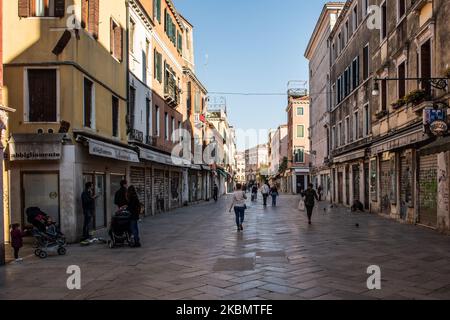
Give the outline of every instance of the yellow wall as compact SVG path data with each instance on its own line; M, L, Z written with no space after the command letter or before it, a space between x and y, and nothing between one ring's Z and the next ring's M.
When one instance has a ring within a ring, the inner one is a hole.
M60 63L75 64L79 69L73 66L59 65L60 87L60 119L70 122L73 128L83 128L83 77L85 73L91 76L95 84L95 96L96 130L97 134L108 137L112 136L112 110L111 103L113 94L119 98L120 104L120 125L122 141L126 141L126 129L125 122L127 90L126 85L126 76L127 72L125 40L126 33L126 9L124 0L118 1L100 0L99 35L98 41L94 39L84 30L80 31L80 41L73 37L61 55L57 57L51 52L64 31L54 28L65 28L68 15L62 19L19 18L17 1L4 1L5 23L12 32L4 32L5 49L4 54L4 64ZM5 66L5 103L18 110L10 119L10 132L35 132L38 128L58 130L60 124L23 124L24 99L24 66ZM124 30L123 62L119 63L110 53L110 21L112 17ZM80 6L81 0L66 0L66 6L73 4Z
M421 10L420 12L419 21L420 26L424 25L428 20L432 18L433 12L433 4L431 3L427 3Z

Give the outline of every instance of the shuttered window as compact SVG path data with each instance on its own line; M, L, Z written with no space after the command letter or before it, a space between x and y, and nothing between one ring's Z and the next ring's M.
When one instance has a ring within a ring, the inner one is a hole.
M82 0L82 20L81 24L83 28L87 30L95 39L98 39L99 31L99 0Z
M369 45L368 45L364 47L363 52L363 79L366 80L369 76Z
M304 130L305 132L304 128L305 129L304 125L298 125L297 128L297 137L299 138L303 138L305 133Z
M27 71L28 77L28 122L57 122L57 69L30 69Z
M119 102L118 98L113 96L112 99L112 133L114 137L118 137L119 135Z
M64 17L65 13L65 0L18 0L18 11L19 17Z
M118 61L122 62L123 58L123 30L111 17L111 21L110 26L111 24L110 33L110 49L111 53Z
M154 75L155 79L162 83L162 56L155 48L154 53Z
M84 80L84 126L88 128L93 128L93 82L86 78Z
M161 0L153 0L153 5L154 16L156 20L160 23L161 23Z
M406 75L406 62L402 62L398 67L398 78L400 79L398 83L398 97L399 99L404 97L406 94L406 79L405 81Z

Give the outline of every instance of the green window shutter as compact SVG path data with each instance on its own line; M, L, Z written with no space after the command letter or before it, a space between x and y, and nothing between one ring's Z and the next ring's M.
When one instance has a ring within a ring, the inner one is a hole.
M158 59L159 71L158 75L159 79L158 78L159 82L162 82L163 71L162 68L162 54L158 54Z
M154 54L153 52L154 60L154 65L153 69L154 73L154 79L157 79L157 52L155 48L154 50Z
M297 110L297 115L299 116L303 116L304 115L304 111L303 107L298 107Z
M299 138L303 138L304 136L304 126L302 125L298 125L297 128L297 137Z
M158 20L161 24L161 0L157 0L157 14Z

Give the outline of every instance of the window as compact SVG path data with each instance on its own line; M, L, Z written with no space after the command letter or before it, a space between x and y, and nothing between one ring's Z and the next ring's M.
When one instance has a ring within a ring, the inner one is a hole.
M297 115L299 116L303 116L304 114L304 108L302 107L297 107Z
M332 128L332 148L335 149L336 147L337 138L336 135L336 128L334 125Z
M129 48L131 53L134 53L135 41L135 23L134 21L130 19L129 32Z
M341 121L338 125L337 141L337 145L338 147L342 145L342 123Z
M152 117L151 102L149 98L146 98L146 132L147 136L152 136Z
M88 128L94 128L94 89L93 82L86 78L84 78L84 126Z
M297 138L304 138L305 131L304 128L305 128L304 125L297 125Z
M130 95L129 99L128 116L128 128L131 130L135 128L135 117L136 97L136 90L135 88L130 86Z
M351 139L350 122L350 118L348 117L346 117L345 122L344 143L344 144L348 144L349 143Z
M160 109L157 105L155 108L156 118L156 136L159 137L160 135Z
M353 136L354 140L358 140L359 138L359 113L360 112L356 111L353 116Z
M369 75L369 45L366 45L363 50L363 79L366 80L368 79Z
M64 17L65 13L65 2L60 0L18 0L18 9L19 17Z
M381 109L382 111L386 111L387 109L388 97L387 86L387 82L386 80L382 80L381 83Z
M175 123L176 125L175 120L173 116L171 119L171 124L172 138L172 142L175 142L176 140L174 133L176 129L175 125Z
M398 82L398 97L399 99L403 98L406 94L406 79L405 81L406 75L406 62L404 61L399 65L397 69L399 81Z
M328 126L326 129L326 140L327 138L326 143L327 147L326 152L326 157L328 157L330 153L330 131Z
M336 43L333 43L332 46L332 53L331 51L332 58L332 62L333 64L336 59L335 44Z
M358 17L358 7L356 4L353 10L352 19L353 28L353 32L355 32L357 29L359 24Z
M344 46L343 47L345 47L345 46L348 42L350 37L349 22L348 19L345 24L345 29L344 40L345 38L344 42Z
M424 79L428 79L432 77L431 49L431 39L427 41L421 46L420 53L420 72L421 76L420 77ZM422 81L421 85L422 89L426 91L430 96L431 94L431 85L429 81Z
M340 32L338 35L338 54L340 53L343 48L342 43L342 37Z
M119 61L122 61L123 57L123 31L121 27L112 19L111 20L110 41L110 51L114 58L115 58Z
M169 140L169 117L167 111L165 114L165 124L164 122L165 128L165 140Z
M195 114L199 114L201 110L200 109L200 99L201 99L199 90L197 89L194 94L194 110Z
M183 41L182 34L178 32L177 33L177 48L179 53L182 53L183 49Z
M160 23L161 23L161 0L153 0L153 13L156 20Z
M89 33L95 38L93 39L98 39L99 31L99 0L82 0L82 11L81 24L82 28L86 29L88 33Z
M296 147L294 153L294 162L299 163L303 163L305 162L304 153L304 148L298 147Z
M192 83L189 81L187 84L187 114L190 115L191 115L192 103Z
M162 83L162 73L163 75L162 66L162 54L160 54L155 48L154 53L154 76L157 81L161 83Z
M370 0L362 0L363 4L362 8L363 12L363 15L361 16L366 17L368 15L369 1Z
M331 107L334 107L336 104L336 84L333 84L332 87L332 91L331 89L332 93L331 102Z
M145 84L147 84L147 80L148 62L149 48L150 44L148 40L146 40L146 44L145 51L142 51L142 79Z
M405 16L406 12L406 0L397 0L398 8L398 21L399 21Z
M112 133L113 137L118 137L119 135L119 101L117 97L113 96L112 99Z
M359 85L359 57L357 57L353 60L352 65L352 90L356 89Z
M178 126L179 132L178 137L178 141L181 141L181 134L182 126L181 121L178 121Z
M382 21L381 30L381 40L385 40L387 36L387 5L385 1L381 7L381 17Z
M56 69L27 69L27 76L28 86L27 113L26 118L28 122L57 122L58 120L57 112L58 98L57 71Z
M171 12L166 9L165 8L164 15L164 29L166 34L172 43L176 46L177 38L177 33L176 24L174 23L170 13Z
M367 103L364 107L364 135L365 137L369 136L370 132L370 119L369 106Z

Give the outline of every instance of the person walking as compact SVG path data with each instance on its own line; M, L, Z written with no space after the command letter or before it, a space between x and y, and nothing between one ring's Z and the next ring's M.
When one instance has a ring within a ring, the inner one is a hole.
M122 180L120 183L120 189L115 193L114 204L120 209L127 205L127 198L128 184L126 180Z
M81 195L83 214L84 218L83 227L83 240L88 240L90 237L90 229L89 231L91 221L93 216L95 212L95 199L98 197L94 195L93 186L92 182L87 182L85 185L85 189Z
M315 200L319 201L319 199L316 192L313 188L313 184L309 184L307 190L306 189L303 193L302 191L302 196L305 198L304 201L307 212L308 218L308 222L311 226L312 222L311 220L312 218L313 211L315 204Z
M251 198L253 202L256 202L257 201L257 197L258 189L257 185L253 185L252 188L252 196Z
M230 212L234 209L235 214L236 218L237 231L239 232L244 230L243 228L243 224L245 219L246 201L247 197L245 193L242 189L242 185L237 183L236 190L233 195L233 199L232 204L229 211Z
M24 234L20 229L20 224L12 224L10 229L11 239L11 245L14 251L14 258L16 263L19 262L23 261L23 259L19 257L19 251L23 246L23 238Z
M267 206L267 199L269 195L270 191L269 185L268 187L267 182L266 184L265 182L261 188L261 192L263 197L263 205L266 206Z
M217 203L218 199L218 192L219 192L217 184L214 184L213 191L213 198Z
M276 185L277 184L273 184L272 188L270 190L270 194L272 198L272 206L275 207L276 207L277 203L277 197L279 196L278 189Z
M317 190L318 195L319 199L319 201L322 201L322 197L323 191L322 186L319 186Z
M134 239L134 243L133 247L141 247L140 239L139 234L138 222L140 218L141 208L141 204L138 197L136 190L134 186L129 186L127 194L127 201L128 209L131 213L130 230L132 234Z

